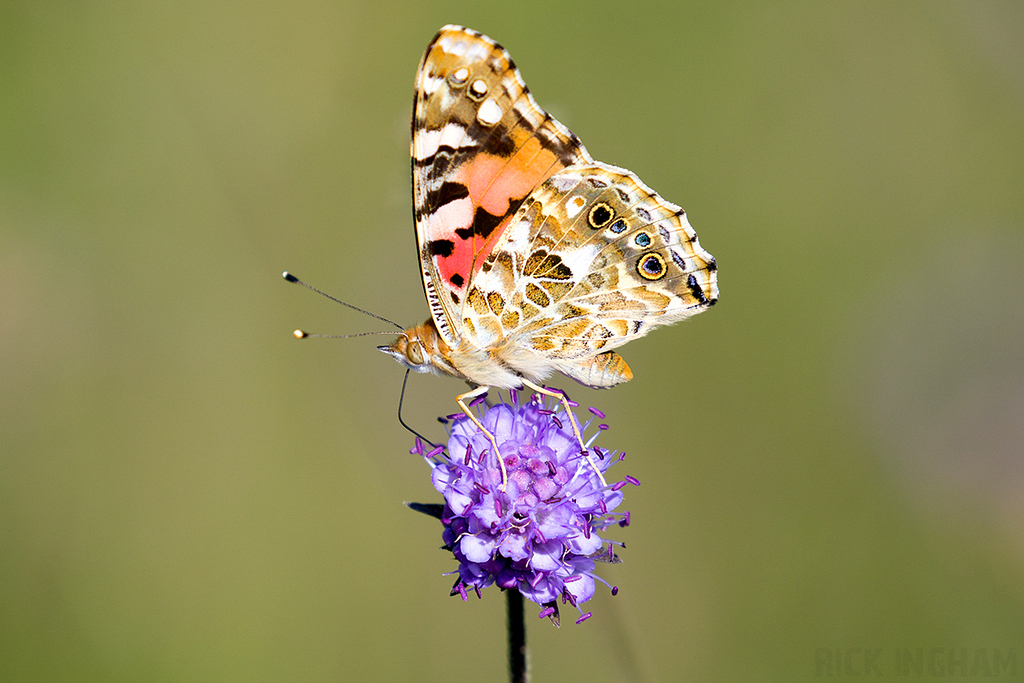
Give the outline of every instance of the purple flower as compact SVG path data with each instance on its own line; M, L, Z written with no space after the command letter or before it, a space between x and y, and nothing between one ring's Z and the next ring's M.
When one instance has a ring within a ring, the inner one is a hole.
M559 400L552 400L547 404L536 395L521 404L513 391L511 404L477 405L481 422L496 438L508 475L507 487L502 491L502 474L487 437L464 415L451 416L447 454L440 446L426 453L420 440L411 452L423 456L432 468L432 483L447 501L440 511L445 546L459 562L458 578L451 592L466 599L469 589L478 592L495 582L502 589L517 588L526 598L545 607L540 616L552 616L557 623L557 599L577 607L594 596L596 580L609 585L594 574L595 561L619 562L613 546L622 544L606 540L600 535L613 525L627 526L629 513L612 513L622 503L624 482L604 485L594 466L603 473L623 456L591 446L604 424L586 442L590 460L583 455ZM580 426L586 433L593 418ZM595 416L605 417L602 412L591 409ZM581 611L581 622L591 615ZM640 484L632 477L626 478L629 483ZM424 511L427 506L413 506Z

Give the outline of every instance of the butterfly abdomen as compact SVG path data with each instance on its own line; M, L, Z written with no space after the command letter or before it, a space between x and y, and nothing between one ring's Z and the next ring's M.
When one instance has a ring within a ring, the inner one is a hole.
M565 374L583 385L593 388L608 388L632 379L633 375L630 369L622 357L614 351L609 351L592 357L584 362L571 365L559 370Z

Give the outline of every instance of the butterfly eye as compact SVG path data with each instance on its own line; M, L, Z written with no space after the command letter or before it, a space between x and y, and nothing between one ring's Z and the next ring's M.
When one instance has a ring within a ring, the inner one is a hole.
M666 265L664 260L658 253L650 253L643 257L639 262L637 268L638 273L647 280L657 280L663 278L666 272Z
M411 363L415 365L422 365L424 361L421 344L418 340L413 340L408 346L406 350L406 356Z
M606 203L602 202L595 205L590 211L588 215L588 220L591 227L595 229L601 228L608 224L615 216L614 210Z

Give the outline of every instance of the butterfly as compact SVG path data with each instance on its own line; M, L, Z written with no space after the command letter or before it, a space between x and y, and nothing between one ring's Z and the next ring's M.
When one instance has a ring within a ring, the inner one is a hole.
M556 371L594 389L610 387L633 378L627 363L613 350L659 326L690 317L714 305L718 298L716 260L702 248L682 209L660 197L630 171L593 160L578 137L542 109L534 99L507 51L489 37L465 27L443 26L427 48L417 71L412 125L411 158L415 226L423 284L431 316L424 324L406 330L392 344L378 347L410 369L461 378L477 387L455 398L462 410L490 439L506 482L505 469L495 439L465 403L493 389L527 388L562 401L568 416L570 406L564 394L539 385ZM578 425L570 418L583 455L587 453Z

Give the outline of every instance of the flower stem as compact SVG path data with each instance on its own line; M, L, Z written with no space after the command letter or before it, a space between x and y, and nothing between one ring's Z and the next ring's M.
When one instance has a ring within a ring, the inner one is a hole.
M515 587L505 590L507 596L508 612L509 662L512 683L527 683L528 679L526 656L526 646L523 597Z

